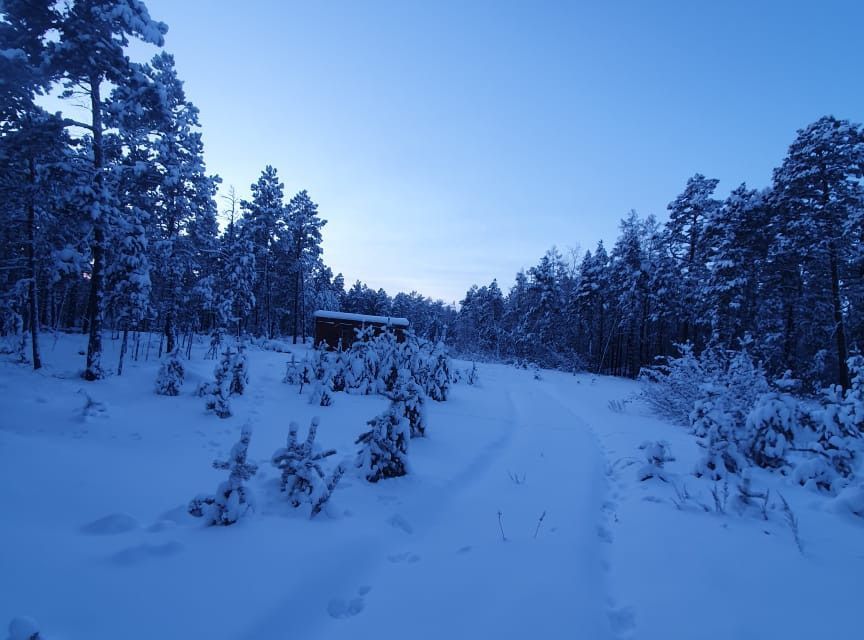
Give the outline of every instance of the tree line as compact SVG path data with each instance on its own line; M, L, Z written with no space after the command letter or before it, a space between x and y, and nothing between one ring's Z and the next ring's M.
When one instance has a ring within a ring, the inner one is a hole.
M519 273L506 295L496 283L469 289L458 310L414 292L391 297L358 281L350 287L324 263L321 245L324 220L306 190L287 198L276 169L267 165L245 201L229 191L223 211L229 221L219 229L216 196L220 179L206 170L197 108L187 97L170 54L160 50L149 62L133 62L126 53L132 38L162 49L167 26L152 19L141 0L4 0L0 13L0 267L0 334L17 340L17 351L41 367L39 339L42 328L83 330L88 336L84 377L93 381L106 375L101 336L107 328L122 337L120 372L130 332L157 331L162 337L160 352L177 350L181 336L227 332L304 340L315 308L408 317L419 336L445 341L460 352L477 357L535 362L539 365L631 376L687 343L698 352L711 345L731 349L745 345L773 375L788 371L805 380L849 386L848 358L864 342L864 223L864 136L861 126L827 115L799 131L768 187L756 190L742 183L723 200L716 195L718 180L695 174L668 207L668 222L631 213L621 221L620 234L610 249L601 242L578 261L567 260L553 248L535 266ZM67 101L66 115L44 109L47 94Z
M334 275L321 256L323 218L305 189L287 199L276 169L268 165L252 187L250 200L240 200L231 189L225 199L226 226L218 228L216 195L220 177L208 173L204 160L198 108L187 98L171 55L160 50L149 62L133 62L126 53L132 38L162 49L167 26L152 19L140 0L78 0L64 5L50 0L8 0L0 8L0 210L0 334L17 341L13 348L41 367L39 339L42 328L84 330L88 336L84 378L102 379L110 365L103 362L102 335L107 328L123 336L117 372L121 374L130 332L157 331L163 336L159 351L174 352L182 337L201 332L248 333L269 338L286 335L304 340L315 308L413 316L421 335L442 335L454 311L415 293L389 297L382 289L375 293L359 282L346 293L342 274ZM69 107L55 114L44 109L45 96L60 97ZM76 119L67 114L80 112L87 116Z
M861 126L827 115L800 130L767 188L753 189L742 183L723 200L716 195L718 180L696 174L688 180L683 190L668 206L668 221L661 224L654 216L640 217L633 211L621 221L619 236L610 250L601 241L577 263L566 260L554 247L534 266L517 274L514 285L505 296L495 280L489 286L471 287L462 301L453 337L460 351L487 357L533 361L547 366L580 369L633 377L659 357L679 355L679 345L690 344L698 353L710 346L733 351L745 346L774 376L789 372L806 382L850 386L847 359L864 345L864 133Z

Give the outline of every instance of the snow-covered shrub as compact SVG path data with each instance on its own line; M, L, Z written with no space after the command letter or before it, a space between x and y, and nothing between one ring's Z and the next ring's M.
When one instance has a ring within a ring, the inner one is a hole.
M155 384L156 387L155 392L160 395L175 396L179 395L184 381L185 373L178 347L166 356L160 367Z
M249 382L248 371L248 363L244 346L239 344L237 350L231 356L231 377L229 385L229 391L230 395L243 395Z
M864 482L860 482L848 487L838 495L834 505L839 511L850 513L858 517L864 518Z
M328 380L316 382L312 392L309 397L310 404L325 407L333 405L333 399Z
M205 407L208 412L212 412L221 418L229 418L232 414L229 398L230 394L229 385L231 380L233 363L233 354L229 346L223 353L219 363L214 370L214 382L199 386L199 394L205 398Z
M467 370L464 372L458 368L453 367L450 373L450 381L452 385L462 384L463 376L467 374Z
M450 385L450 366L449 359L444 350L443 344L439 343L432 354L430 360L431 360L430 373L426 382L426 394L430 399L441 402L446 401L449 395Z
M410 425L404 417L404 403L393 401L385 412L367 422L370 429L358 437L355 443L361 445L356 458L356 466L362 470L367 480L374 483L382 479L403 476L408 472L408 446L410 438Z
M728 474L739 474L746 466L746 459L740 451L738 413L734 410L730 410L728 397L723 397L724 390L710 383L702 386L703 397L695 402L690 418L691 427L694 434L701 439L700 444L706 452L697 463L693 473L698 477L706 477L714 481L725 479Z
M479 380L479 376L476 364L476 362L472 362L472 366L466 375L467 384L473 386L477 384Z
M411 437L425 437L427 428L426 409L426 397L422 388L412 379L401 371L393 390L388 396L393 402L402 406L404 418L408 420Z
M368 348L368 345L359 346L356 342L350 350L344 354L343 365L343 373L345 381L345 388L346 392L359 395L367 395L370 391L370 384L366 377L366 373L365 360L363 351Z
M674 461L675 459L671 454L669 443L665 441L646 441L641 444L639 449L643 451L645 458L645 463L638 471L637 476L639 481L645 481L652 478L656 478L665 482L669 482L669 477L665 467L666 462Z
M760 395L769 391L769 385L763 369L752 358L743 344L739 351L728 351L716 348L707 349L697 357L690 344L678 345L681 355L676 358L666 358L656 366L644 368L640 375L645 400L656 413L679 424L692 424L691 415L696 403L712 393L721 399L713 403L713 410L731 414L731 420L735 425L743 424L747 414Z
M833 386L824 390L815 407L802 403L801 415L802 429L796 432L796 448L801 453L810 455L797 465L793 474L794 479L803 486L832 494L836 493L846 485L854 475L862 449L861 419L862 415L861 372L858 356L848 360L853 384L844 392L840 386Z
M323 343L313 350L310 364L311 368L311 379L314 380L320 381L324 379L329 369L326 345Z
M296 422L291 421L286 447L277 449L270 461L281 471L280 490L286 493L289 500L295 508L304 503L311 505L311 517L315 516L329 500L345 469L340 463L328 477L320 463L337 452L333 449L321 450L314 444L320 419L316 417L312 419L306 440L299 444L297 437L298 426Z
M334 392L342 392L346 391L345 360L345 354L341 351L337 351L329 367L328 376L330 384L330 389Z
M302 368L297 362L294 354L292 352L291 358L286 364L286 371L283 379L283 383L291 385L299 385L302 381Z
M213 468L229 471L229 479L218 486L216 495L199 495L190 502L187 512L196 517L202 517L208 525L232 525L254 508L253 496L244 483L257 473L257 466L247 461L247 452L251 437L251 428L244 426L241 433L241 438L232 448L227 461L213 461Z
M794 434L799 424L798 413L798 401L792 396L774 390L763 395L752 408L746 419L744 450L748 458L759 467L777 469L787 464L787 454L792 445Z

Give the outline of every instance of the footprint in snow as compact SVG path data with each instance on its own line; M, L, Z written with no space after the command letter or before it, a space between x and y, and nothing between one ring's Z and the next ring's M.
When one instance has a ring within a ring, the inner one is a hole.
M125 533L136 529L140 526L138 522L133 516L122 513L115 513L93 521L81 527L81 532L91 535L115 535Z
M346 619L358 615L364 609L365 603L364 596L371 591L371 586L367 585L363 585L357 589L358 596L350 599L337 598L333 598L328 602L327 611L330 616L335 619Z
M402 516L398 514L394 514L392 517L387 520L388 524L389 524L395 528L399 529L408 534L413 534L413 528L407 520Z
M472 549L471 545L467 545L462 547L457 550L457 553L462 554L469 553Z
M178 554L183 549L183 545L176 541L170 541L163 544L152 544L146 543L124 549L114 554L110 557L110 561L115 564L122 566L129 566L138 564L152 558L167 557Z
M597 529L597 533L599 538L604 542L608 543L612 543L613 539L611 531L604 526L600 525Z
M619 638L628 636L635 628L635 613L631 607L623 607L622 608L612 609L608 612L608 616L612 630Z

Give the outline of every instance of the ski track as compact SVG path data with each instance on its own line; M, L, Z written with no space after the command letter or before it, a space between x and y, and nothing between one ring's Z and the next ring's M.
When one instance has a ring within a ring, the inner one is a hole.
M296 610L321 610L322 599L293 593L280 609L245 632L243 638L271 637L288 629L299 638L372 637L388 624L394 606L415 623L411 638L460 637L465 622L482 627L489 637L512 638L626 637L633 620L626 609L617 609L606 594L601 513L606 486L604 459L585 422L560 401L526 378L522 381L496 380L494 396L485 402L505 431L461 472L441 488L425 488L415 495L417 507L400 508L399 517L411 527L394 526L398 535L382 535L390 541L356 550L333 563L331 575L307 585L306 594L322 592L323 585L341 582L326 606L329 617L315 615L298 622ZM500 509L507 541L502 541L496 515ZM537 536L533 537L541 513L546 511ZM510 473L525 478L521 485L511 480Z
M430 437L415 441L411 475L371 485L347 475L325 512L310 522L279 495L267 452L283 444L289 419L298 420L302 436L312 414L322 416L321 440L348 455L356 430L386 399L339 396L334 407L321 409L287 397L298 392L280 383L286 355L254 351L248 396L234 400L235 417L224 422L202 414L198 397L155 398L146 393L156 363L130 365L124 385L86 387L97 400L109 399L104 417L74 418L84 400L76 392L84 386L73 376L32 376L41 425L35 432L21 420L0 431L0 444L15 445L23 455L17 471L25 480L53 476L76 479L53 489L64 508L56 514L31 509L8 542L28 551L29 571L51 578L16 595L16 610L27 603L52 602L51 610L34 612L67 637L106 638L92 602L99 602L126 625L120 633L128 638L177 637L174 631L193 628L214 640L299 638L376 637L392 624L393 609L412 621L412 639L452 637L625 639L633 636L634 614L607 594L608 548L614 541L607 461L601 446L570 397L526 372L500 365L482 365L480 386L458 385L447 403L429 403ZM252 458L261 468L252 485L259 502L256 515L229 529L206 529L185 515L185 500L219 481L208 462L227 453L244 421L254 425ZM187 388L208 377L214 362L190 360ZM21 502L27 483L12 486L10 497ZM101 472L94 475L87 460L99 459ZM41 401L62 390L57 403ZM148 610L135 604L143 593ZM116 488L103 479L118 478Z

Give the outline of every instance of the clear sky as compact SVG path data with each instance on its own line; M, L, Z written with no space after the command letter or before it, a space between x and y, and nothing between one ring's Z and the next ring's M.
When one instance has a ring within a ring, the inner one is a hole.
M460 300L469 285L497 279L506 290L518 269L534 264L549 246L592 248L598 240L615 241L618 222L631 208L665 219L665 208L695 171L720 179L722 196L742 181L765 187L797 129L824 114L864 121L864 1L593 1L579 2L435 1L413 2L246 0L145 0L152 16L170 25L166 41L191 100L200 108L208 167L244 197L266 163L278 168L288 196L306 187L328 221L324 237L325 261L351 284L356 278L392 293L414 290L450 302Z

